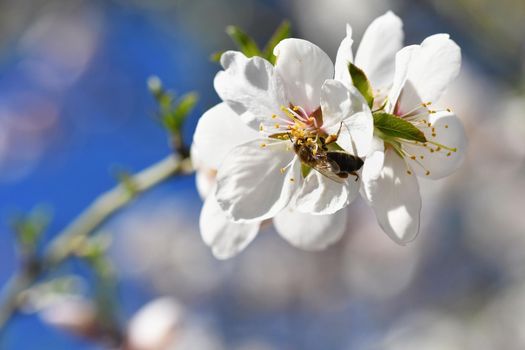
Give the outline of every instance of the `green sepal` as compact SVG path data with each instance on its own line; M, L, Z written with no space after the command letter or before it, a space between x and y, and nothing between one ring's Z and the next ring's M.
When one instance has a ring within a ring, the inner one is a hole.
M373 91L370 83L364 71L359 68L350 62L348 66L350 76L352 80L353 84L356 88L362 95L370 108L372 108L374 99L373 95Z
M424 133L411 123L401 118L391 114L383 112L377 112L373 114L374 126L376 130L376 134L385 141L390 141L388 140L398 138L406 140L421 142L423 143L427 141Z
M265 47L263 52L264 56L263 57L273 64L277 63L276 62L276 56L274 56L273 51L275 47L281 41L291 36L291 26L290 21L284 20L275 31L271 38L269 40Z
M301 173L303 178L306 178L311 171L312 169L311 167L303 163L301 163Z
M242 53L243 53L248 57L259 56L263 56L258 46L254 40L237 26L230 25L226 28L226 32L237 45Z

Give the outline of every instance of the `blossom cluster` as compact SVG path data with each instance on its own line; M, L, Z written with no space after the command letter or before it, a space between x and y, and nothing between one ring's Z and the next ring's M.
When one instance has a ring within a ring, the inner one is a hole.
M373 21L365 32L355 56L352 50L352 28L347 24L346 36L341 42L334 64L326 53L313 43L300 39L290 38L282 40L273 50L276 60L274 65L262 57L246 57L242 52L228 51L221 55L222 70L215 77L214 86L222 102L208 110L200 119L195 132L191 152L193 162L197 172L197 188L205 200L200 217L200 230L205 243L209 245L217 258L229 258L241 251L256 237L261 225L272 220L277 232L292 245L308 250L320 250L337 241L345 231L347 223L347 206L360 195L373 210L380 226L396 243L404 244L414 239L419 232L421 201L417 177L436 179L449 175L460 166L466 146L466 136L461 122L450 109L439 110L434 107L448 86L458 76L461 60L460 48L445 33L428 37L421 44L403 47L402 21L390 11Z

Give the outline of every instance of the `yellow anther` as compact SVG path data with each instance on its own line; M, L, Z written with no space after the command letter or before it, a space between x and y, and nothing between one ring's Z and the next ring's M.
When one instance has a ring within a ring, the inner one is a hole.
M272 119L276 119L277 117L276 113L275 115L274 113L271 117Z
M448 151L447 156L451 156L451 152L449 152Z
M280 173L283 174L285 173L286 169L284 168L280 168Z
M432 137L436 137L436 133L432 133Z
M447 128L449 127L447 123L444 127Z
M276 129L279 129L280 128L280 124L276 123L274 124L276 125L274 125Z
M414 155L413 154L410 158L413 160L416 160L416 156Z
M298 106L294 106L292 109L295 111L299 111L299 107Z
M264 129L263 124L260 124L259 129L261 131L265 130Z
M412 175L412 172L409 170L407 170L407 174L410 175Z
M452 111L450 110L452 109L448 108L445 110L450 113Z
M265 143L261 143L260 146L261 148L265 148L267 145Z
M427 170L425 175L428 176L430 175L430 171Z

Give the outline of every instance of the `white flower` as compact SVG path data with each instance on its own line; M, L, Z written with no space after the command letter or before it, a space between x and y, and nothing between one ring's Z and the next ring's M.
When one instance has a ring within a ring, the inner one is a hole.
M375 109L381 109L410 123L423 133L427 142L418 142L400 137L394 137L374 134L383 138L374 138L372 150L367 156L363 169L363 195L375 212L378 222L385 232L395 241L402 244L413 240L419 231L421 200L416 175L436 179L449 175L459 166L463 158L467 142L463 127L459 119L449 109L439 111L428 109L437 102L447 87L459 73L461 59L460 48L445 34L438 34L427 38L419 45L414 45L402 48L403 35L401 20L392 13L388 12L371 23L364 35L355 59L355 65L366 72L373 89ZM351 31L348 27L345 41L347 45L338 52L338 61L335 67L343 67L347 62L352 61L351 42ZM350 76L342 68L335 73L347 84L351 83Z
M198 170L197 181L200 192L208 192L201 214L200 225L204 241L211 246L216 257L227 258L242 250L257 234L260 223L273 217L277 231L293 245L306 249L321 249L337 240L345 230L346 212L341 210L356 197L360 186L358 176L341 172L329 178L318 171L306 173L296 152L298 144L302 144L310 154L324 154L324 146L331 138L345 152L361 157L368 153L372 138L373 123L370 111L361 95L353 88L333 79L334 67L328 56L314 44L298 39L286 39L277 45L274 52L277 57L276 67L260 57L248 58L238 52L225 52L220 60L225 70L218 73L215 79L215 88L224 102L207 111L200 120L195 133L192 156ZM213 180L216 171L216 185Z

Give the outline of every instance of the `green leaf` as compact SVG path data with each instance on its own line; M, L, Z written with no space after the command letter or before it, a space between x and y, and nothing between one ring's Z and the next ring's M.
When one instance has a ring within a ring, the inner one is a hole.
M303 163L301 165L301 173L303 178L306 178L311 171L312 169L311 167Z
M213 62L219 63L222 55L222 54L226 51L223 50L215 52L210 55L210 60Z
M409 122L403 119L391 114L383 112L378 112L373 114L374 122L374 126L379 132L380 137L384 139L395 138L399 138L407 140L422 142L427 142L426 138L423 132Z
M373 104L373 91L370 83L364 71L359 68L350 62L348 67L349 71L353 84L357 89L361 93L365 99L369 107L372 108Z
M271 38L269 40L264 49L264 57L274 65L277 57L273 55L273 50L278 43L284 39L291 37L291 25L288 20L284 20L275 31Z
M26 249L32 250L32 249L36 248L40 238L50 224L52 215L49 209L44 207L37 207L27 214L17 214L11 218L11 228L15 233L19 244Z
M169 114L172 119L172 123L176 130L180 130L184 122L188 116L194 108L198 100L198 95L192 92L184 95L178 100L171 114Z
M259 56L263 56L259 48L253 39L244 32L238 27L234 26L229 26L225 29L227 33L238 46L241 52L242 52L248 57Z

